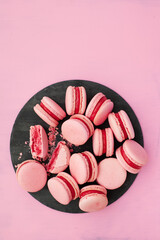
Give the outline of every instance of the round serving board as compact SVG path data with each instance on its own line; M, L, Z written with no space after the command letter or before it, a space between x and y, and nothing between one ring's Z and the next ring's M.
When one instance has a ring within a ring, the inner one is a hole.
M19 113L16 119L12 130L10 142L10 146L11 158L13 166L16 172L16 165L28 159L32 159L29 147L29 130L31 125L35 125L39 124L43 126L47 133L49 126L35 114L33 108L36 104L40 102L43 96L47 96L54 100L65 110L65 93L68 86L82 86L86 89L87 95L87 105L89 102L96 93L101 92L114 102L114 106L113 111L117 112L122 109L126 111L129 116L134 127L135 133L135 141L136 141L143 146L143 137L141 128L138 120L134 112L127 102L117 93L111 89L105 86L95 82L83 80L67 80L69 81L64 81L53 84L43 89L34 95L24 106ZM80 199L76 199L66 206L59 203L53 198L49 192L46 183L46 185L41 191L34 193L30 193L33 197L43 204L53 209L65 212L74 213L82 213L78 206L79 200ZM109 205L117 200L127 191L134 181L137 175L127 173L127 178L124 184L119 188L115 190L108 190L108 195ZM73 147L73 152L81 152L87 150L93 153L92 146L92 137L87 142L87 143L81 146L77 147ZM108 120L107 120L101 125L97 128L102 128L109 127ZM58 130L60 134L61 128L61 124L70 117L68 116L61 121L58 126ZM117 149L122 143L117 142L115 138L115 149ZM98 163L99 162L106 157L104 155L100 157L96 157ZM52 173L48 178L53 177ZM65 172L69 172L68 167ZM87 185L85 184L79 187ZM95 184L95 182L91 184Z

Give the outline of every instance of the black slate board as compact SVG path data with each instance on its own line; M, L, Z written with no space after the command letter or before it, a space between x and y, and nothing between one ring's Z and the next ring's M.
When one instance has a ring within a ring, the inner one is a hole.
M126 111L129 116L134 127L135 133L135 141L136 141L143 146L143 137L141 128L138 120L134 112L127 102L118 94L116 92L105 86L94 82L83 80L69 80L56 83L45 88L40 91L33 96L24 106L19 113L16 119L12 130L10 142L10 150L12 163L15 171L16 171L16 165L28 159L31 159L31 155L28 144L25 142L29 140L29 129L31 125L41 124L47 132L49 126L34 113L33 107L38 103L39 103L43 96L47 96L55 100L65 111L65 93L68 86L84 86L86 90L87 94L87 104L96 93L101 92L114 102L114 106L113 111L117 112L122 109ZM79 199L73 201L68 205L65 206L58 203L50 194L46 185L41 191L34 193L30 193L33 197L43 204L53 209L65 212L74 213L82 213L78 206ZM127 178L124 184L119 188L115 190L108 190L108 199L110 204L118 199L127 191L134 181L137 175L127 173ZM74 152L81 152L87 150L93 153L92 148L92 138L90 138L84 146L74 147ZM107 119L102 125L98 126L98 128L102 128L109 127ZM61 125L70 116L68 116L62 120L58 126L60 133ZM115 138L115 149L117 149L122 143L117 142ZM96 158L98 162L105 158L105 155ZM20 153L23 154L19 160ZM69 168L65 170L69 173ZM53 177L52 175L47 178ZM82 187L88 184L84 184ZM91 184L95 184L95 182ZM112 156L115 157L115 155Z

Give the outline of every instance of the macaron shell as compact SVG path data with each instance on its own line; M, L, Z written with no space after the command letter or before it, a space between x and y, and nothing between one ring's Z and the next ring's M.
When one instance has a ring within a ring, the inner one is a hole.
M84 187L80 190L80 194L86 191L95 190L96 190L100 191L106 195L107 195L107 189L104 187L100 185L96 184L92 185L88 185Z
M126 171L121 165L116 158L106 158L99 163L98 167L98 171L97 182L101 185L108 189L112 190L113 189L120 188L118 187L122 186L125 181L127 176L127 172Z
M142 166L146 164L148 160L148 157L146 152L142 146L133 140L126 140L123 145L123 148L127 156L131 161L137 165ZM125 169L129 172L135 174L136 174L142 169L136 169L128 165L124 159L121 153L120 148L122 147L119 147L116 151L116 156L118 160L123 167Z
M108 200L106 196L102 194L96 194L94 193L89 195L84 197L85 198L80 199L79 203L79 207L82 211L87 212L93 212L101 210L105 208L108 204Z
M49 169L49 172L56 174L63 171L68 167L69 163L70 155L70 151L68 147L64 144L60 142L59 143L59 149L58 154L54 160L53 164L51 165L51 169ZM54 155L54 152L53 153Z
M124 135L121 129L119 122L115 116L115 115L114 113L110 113L108 116L108 121L111 128L113 132L115 137L117 140L117 141L122 142L124 139Z
M80 114L76 114L70 117L72 118L69 119L78 119L83 121L83 123L84 121L87 126L89 130L89 137L91 137L93 135L94 131L94 127L92 123L86 116Z
M133 127L133 126L129 117L125 111L124 110L120 110L122 111L119 111L119 114L123 123L129 139L133 139L135 137L135 133Z
M86 116L89 118L90 118L93 111L95 107L99 101L104 95L104 94L100 92L96 94L90 101L87 107L85 115Z
M111 129L112 128L107 128L105 129L106 131L106 144L107 142L106 146L107 150L106 148L106 157L109 157L113 155L114 151L114 138L113 133Z
M41 101L48 109L52 112L61 120L66 117L66 113L65 112L55 101L48 97L44 96Z
M69 203L72 199L71 193L67 186L61 179L54 177L48 180L48 187L49 191L51 194L56 200L57 201L62 204L65 205L69 204Z
M64 138L65 139L76 146L82 145L88 140L89 136L89 131L85 124L79 120L75 119L70 119L68 120L67 120L63 123L61 128L62 134Z
M48 150L48 140L47 135L44 129L41 125L37 125L33 126L30 126L30 142L29 146L30 145L32 157L35 158L39 157L40 158L45 158L47 156ZM36 149L33 150L32 146L33 146L36 145L35 147L39 147L37 148L40 149L40 153L39 154L37 150L36 152ZM36 139L33 138L37 137L36 138Z
M72 175L79 185L80 184L85 184L83 183L87 182L89 175L89 169L84 157L80 153L76 153L72 155L70 159L69 167L71 175Z
M40 190L45 186L47 179L47 173L44 167L38 162L34 160L27 160L20 164L19 164L17 169L16 174L18 182L23 189L29 192L36 192Z
M80 97L80 103L79 114L84 114L85 110L86 110L87 98L86 91L84 87L80 87L80 94L81 92Z
M75 112L76 96L76 87L72 86L69 86L66 91L65 101L66 111L68 115L73 115ZM80 102L79 106L79 110L78 113L81 114L83 114L85 111L86 107L86 103L87 99L86 92L85 88L81 86L77 87L79 88L80 95L79 104Z
M90 179L89 178L88 182L92 182L96 180L98 172L98 167L97 162L94 156L91 152L87 151L83 152L86 154L87 154L88 158L89 157L92 168L92 173Z
M43 127L41 125L41 131L42 145L42 155L40 155L41 158L45 158L47 156L48 150L48 138L46 133Z
M145 150L140 144L133 140L126 140L123 145L123 148L126 153L127 154L129 158L134 159L135 163L137 164L144 165L146 164L148 160L148 156Z
M80 193L79 187L75 179L69 174L65 172L61 172L56 176L61 176L65 178L69 183L70 181L70 185L71 184L73 188L75 193L75 197L72 199L74 200L79 197L79 193Z
M125 169L129 172L133 174L136 174L141 170L135 169L129 166L123 158L120 151L120 146L116 151L116 155L117 159L120 163L124 169Z
M43 109L39 104L36 104L33 109L34 109L35 113L44 121L50 126L55 127L58 125L58 121L57 121L54 119L45 111Z
M113 102L108 99L101 105L101 106L98 111L93 121L93 123L97 126L103 124L104 122L107 118L109 114L112 110L114 106Z
M69 86L66 91L65 100L65 105L67 114L70 115L74 114L75 104L75 100L74 87L70 86Z
M97 129L99 128L95 129L92 139L93 153L94 151L95 156L101 156L103 153L103 146L102 137L102 133L101 129Z

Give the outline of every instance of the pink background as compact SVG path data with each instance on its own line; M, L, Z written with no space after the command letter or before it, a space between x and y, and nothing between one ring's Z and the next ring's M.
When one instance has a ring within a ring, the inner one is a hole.
M1 152L0 183L0 240L22 239L41 240L65 239L84 240L136 240L160 239L160 144L160 126L159 122L160 112L160 1L139 0L135 1L77 0L50 0L42 1L30 0L26 1L22 0L0 0L0 73L1 129L0 134L1 138L0 145ZM142 126L145 147L149 155L149 162L142 170L131 188L117 201L102 211L89 214L68 214L53 210L41 204L20 188L17 182L10 158L9 146L11 130L15 119L19 111L32 95L50 84L67 79L87 79L104 84L117 92L126 99L134 110Z

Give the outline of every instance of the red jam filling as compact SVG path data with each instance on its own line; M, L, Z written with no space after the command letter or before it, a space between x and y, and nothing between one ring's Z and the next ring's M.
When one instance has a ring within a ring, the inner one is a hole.
M103 149L103 153L102 154L106 153L106 145L107 147L106 142L106 132L104 128L102 131L102 135Z
M95 193L100 194L104 194L105 195L102 191L96 190L89 190L85 191L80 194L80 198L81 198L89 194Z
M134 163L129 159L125 153L124 148L123 150L123 146L121 146L120 149L121 154L123 158L129 166L135 169L139 169L142 167L140 166L139 166Z
M90 120L93 121L97 113L101 106L106 100L107 99L104 95L98 102L92 112L91 117L90 115Z
M32 141L31 148L32 153L36 153L34 154L39 155L41 152L41 145L42 145L40 132L40 128L38 126L34 126L33 128L32 126L32 131L33 129L31 137Z
M52 112L41 102L40 105L43 109L45 111L53 118L58 121L61 120Z
M62 176L57 176L57 178L59 178L64 181L62 182L66 182L65 183L69 189L71 193L72 197L73 200L75 197L75 191L73 187L67 179Z
M47 166L47 169L48 171L53 169L54 167L54 163L59 153L60 149L62 145L62 144L60 141L57 146L53 152L50 160Z
M92 175L92 166L91 161L87 154L85 153L81 153L85 158L87 161L89 168L89 174L88 181L91 179Z
M115 113L116 118L118 119L119 123L124 135L124 139L127 139L128 137L125 127L123 123L119 114L120 113Z
M79 113L80 101L80 88L79 87L75 87L75 114L78 114Z

